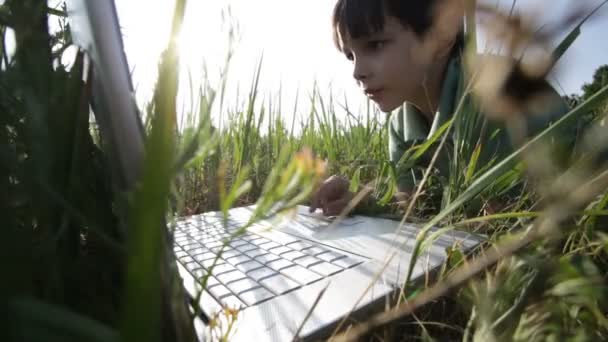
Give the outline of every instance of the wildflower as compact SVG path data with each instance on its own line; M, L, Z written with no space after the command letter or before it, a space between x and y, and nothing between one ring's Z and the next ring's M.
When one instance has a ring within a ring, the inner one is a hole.
M225 317L229 319L229 321L235 321L237 318L240 311L240 309L236 307L232 308L228 306L225 306L224 309L224 313Z
M214 315L210 320L209 318L208 327L208 328L212 330L218 327L219 323L218 325L217 315Z
M312 173L316 178L321 178L325 174L327 165L327 161L315 158L310 148L304 147L300 152L296 153L295 160L298 170L304 171L302 172L308 174Z

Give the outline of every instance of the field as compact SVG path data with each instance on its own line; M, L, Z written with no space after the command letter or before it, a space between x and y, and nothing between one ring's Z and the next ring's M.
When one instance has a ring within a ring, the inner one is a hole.
M251 224L279 205L285 210L306 202L324 175L340 174L350 178L352 190L370 189L382 214L423 223L414 256L419 255L428 239L431 225L486 234L489 242L473 257L466 259L457 248L450 249L448 260L435 281L415 287L407 280L401 304L333 336L338 340L587 341L608 340L606 272L608 268L608 180L606 119L608 92L606 83L571 103L570 111L535 137L523 138L521 125L527 118L510 108L528 109L538 93L526 86L537 77L511 66L525 76L518 85L530 91L516 98L499 86L492 95L475 84L481 79L503 79L490 66L469 74L454 115L428 143L411 148L398 164L388 162L386 116L373 110L337 120L338 101L313 94L311 114L301 123L286 122L278 104L261 100L256 79L263 76L263 68L258 69L243 109L223 103L223 83L189 90L196 100L177 117L178 71L175 43L170 40L159 64L159 74L152 102L141 110L146 132L146 151L142 176L136 188L121 192L117 175L108 162L107 142L89 113L90 90L81 81L83 62L81 54L69 65L54 63L70 43L68 31L49 32L46 22L63 18L61 9L49 10L43 0L9 0L0 6L0 33L14 32L18 48L13 56L2 45L0 79L0 193L4 235L0 242L0 262L4 275L0 287L0 339L4 341L181 341L192 340L191 317L184 307L171 249L171 231L161 224L177 217L253 203L259 204ZM503 159L477 164L488 142L471 132L488 120L478 110L485 100L508 109L497 119L521 147ZM392 205L398 174L411 167L422 154L444 150L449 156L450 177L440 177L432 167L420 168L418 190L405 206ZM581 25L593 8L575 17L578 24L549 57L555 62L581 33ZM239 319L232 325L217 325L210 328L217 339L228 340ZM215 105L224 107L227 123L217 128L210 116ZM186 2L177 1L172 32L177 36ZM227 310L216 317L217 322L235 319L234 311ZM516 37L530 33L519 26ZM469 25L468 38L475 35L474 25ZM448 135L461 143L451 144Z

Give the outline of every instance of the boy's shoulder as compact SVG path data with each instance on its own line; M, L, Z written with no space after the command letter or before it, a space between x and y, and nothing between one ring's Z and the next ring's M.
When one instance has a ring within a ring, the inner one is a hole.
M525 71L518 65L519 61L515 57L489 53L487 54L477 54L473 57L459 56L452 61L459 64L455 71L460 74L458 80L463 83L474 81L473 100L480 104L480 111L483 116L494 122L509 120L515 115L521 115L525 117L534 132L566 114L569 110L568 104L546 77L523 76L522 72L534 73L529 65ZM404 104L399 110L392 113L389 120L390 129L402 136L414 131L416 138L422 138L422 132L427 124L410 104ZM442 97L449 96L453 98L448 102L457 103L462 95L457 92L442 93ZM452 106L452 112L446 117L451 117L457 106ZM462 88L467 88L465 83Z

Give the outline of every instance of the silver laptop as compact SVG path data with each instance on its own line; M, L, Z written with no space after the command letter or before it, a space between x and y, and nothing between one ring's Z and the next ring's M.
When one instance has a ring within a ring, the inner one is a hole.
M219 258L215 260L224 240L245 224L254 210L254 206L231 209L228 222L224 225L221 212L214 212L178 219L175 237L175 251L186 290L192 294L201 290L198 280L205 276L215 264L198 304L207 313L217 312L224 306L241 308L237 320L237 330L231 341L292 341L297 331L302 339L317 339L326 337L346 315L360 320L370 313L383 310L388 302L394 301L406 277L419 228L413 225L401 225L396 221L360 216L349 217L334 223L316 214L309 214L308 207L300 206L292 212L260 221L226 246ZM483 239L463 232L450 231L443 234L419 257L411 277L416 282L437 270L445 260L447 247L456 246L466 252L478 245ZM324 289L323 295L315 307L315 302Z
M218 211L182 218L176 221L174 250L178 268L193 306L200 308L201 316L196 318L195 325L200 340L208 338L205 323L224 307L238 308L236 331L230 340L243 341L287 341L295 338L316 339L326 336L346 317L363 320L368 314L383 310L388 301L393 301L406 277L419 228L413 225L400 226L398 221L356 216L333 222L317 214L310 214L307 207L301 206L290 213L275 216L257 223L223 247L225 241L251 217L254 207L230 209L227 222ZM103 133L110 142L116 165L126 188L130 188L137 178L143 151L143 137L140 118L137 112L113 0L71 0L68 7L75 41L89 52L96 70L95 93L102 115L97 117ZM446 257L446 248L456 245L466 252L478 245L483 239L463 232L448 231L434 241L417 260L412 279L420 280L440 267ZM201 280L207 276L206 289L201 289Z

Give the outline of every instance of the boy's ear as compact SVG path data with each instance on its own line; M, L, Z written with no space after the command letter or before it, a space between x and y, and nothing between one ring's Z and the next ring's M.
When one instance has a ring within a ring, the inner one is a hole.
M452 50L458 35L462 29L464 21L464 0L439 0L433 11L433 24L427 36L427 41L432 45L432 50L434 53L434 58L443 58L448 56Z

